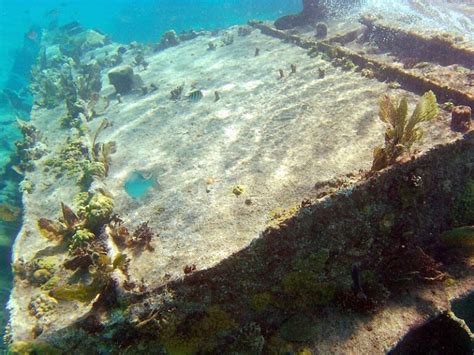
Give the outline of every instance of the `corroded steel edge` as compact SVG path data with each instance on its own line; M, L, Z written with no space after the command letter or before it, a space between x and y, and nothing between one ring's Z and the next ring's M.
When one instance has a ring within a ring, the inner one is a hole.
M260 30L264 34L290 42L304 49L313 49L325 53L331 58L348 58L361 68L366 68L372 70L376 78L381 81L396 81L401 84L404 88L415 93L422 94L427 91L432 90L441 102L446 101L451 101L457 105L466 105L474 109L474 95L451 87L412 73L398 67L372 59L334 43L347 43L348 39L353 38L355 31L351 31L346 34L338 36L328 40L320 41L307 40L294 34L290 34L258 21L250 21L249 25ZM449 45L455 51L453 55L457 54L462 48ZM416 35L418 40L421 36L405 31L403 35L412 36ZM471 53L474 63L474 52L464 49L461 50L465 50L465 55ZM369 26L366 31L376 30L380 27L373 26ZM394 29L394 34L401 33L400 29ZM443 46L447 45L445 42L439 41ZM383 30L389 30L386 25Z

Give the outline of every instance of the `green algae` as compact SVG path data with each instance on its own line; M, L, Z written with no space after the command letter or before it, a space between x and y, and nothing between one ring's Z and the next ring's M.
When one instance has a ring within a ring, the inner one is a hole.
M62 352L48 343L36 341L16 341L9 347L8 352L9 355L58 355L62 354Z
M237 328L237 325L230 315L218 306L215 305L208 308L204 317L193 322L188 326L186 334L181 333L179 330L182 323L178 320L172 318L163 328L160 335L161 340L167 352L171 354L195 354L199 352L210 353L216 348L218 337L223 335L228 332Z
M462 227L458 227L443 233L440 238L443 244L449 247L453 247L462 248L468 249L472 251L474 250L474 226L466 226Z
M455 220L458 225L467 225L474 224L474 179L469 179L464 190L457 196L454 202L454 216Z
M296 314L283 323L278 332L281 338L287 341L294 342L308 342L312 340L317 333L317 329L310 317L304 314Z
M282 285L284 293L292 299L296 308L306 309L310 310L318 306L323 306L329 304L334 298L336 289L336 285L332 282L318 282L318 275L313 272L290 272L283 277Z
M274 302L274 298L271 293L267 292L264 292L253 295L251 302L251 307L254 311L259 312L267 310L273 303Z

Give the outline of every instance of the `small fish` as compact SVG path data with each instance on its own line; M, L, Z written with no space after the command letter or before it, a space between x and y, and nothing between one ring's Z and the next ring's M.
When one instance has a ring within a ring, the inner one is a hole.
M191 92L187 97L189 101L196 102L200 101L203 97L203 94L201 90L195 90Z

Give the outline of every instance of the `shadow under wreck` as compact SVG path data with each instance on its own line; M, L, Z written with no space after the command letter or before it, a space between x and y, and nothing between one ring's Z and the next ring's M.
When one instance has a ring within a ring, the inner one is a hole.
M418 331L422 332L438 323L456 332L450 325L454 321L442 311L451 309L448 299L461 297L470 291L474 282L472 251L473 235L471 226L474 222L472 194L474 153L474 131L454 143L436 147L418 159L362 178L360 183L329 194L314 204L304 200L295 216L267 229L252 244L210 269L197 271L189 267L184 278L173 281L154 289L142 289L140 293L127 291L117 283L110 283L102 290L91 311L72 326L53 333L42 333L33 344L49 346L62 352L107 349L107 353L149 351L156 353L248 353L314 350L325 352L356 348L362 351L385 352L400 340L400 335L429 318L436 319ZM450 345L465 353L469 330L464 330L459 342ZM398 353L413 338L415 334L398 345L392 353ZM429 347L417 342L417 351L425 352Z

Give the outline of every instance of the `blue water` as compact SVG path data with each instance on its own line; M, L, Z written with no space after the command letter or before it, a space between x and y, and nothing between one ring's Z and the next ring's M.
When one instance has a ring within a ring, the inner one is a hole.
M156 186L156 181L153 177L147 178L142 174L138 172L134 172L129 176L124 185L124 188L128 195L133 198L141 198L146 196L150 189Z

